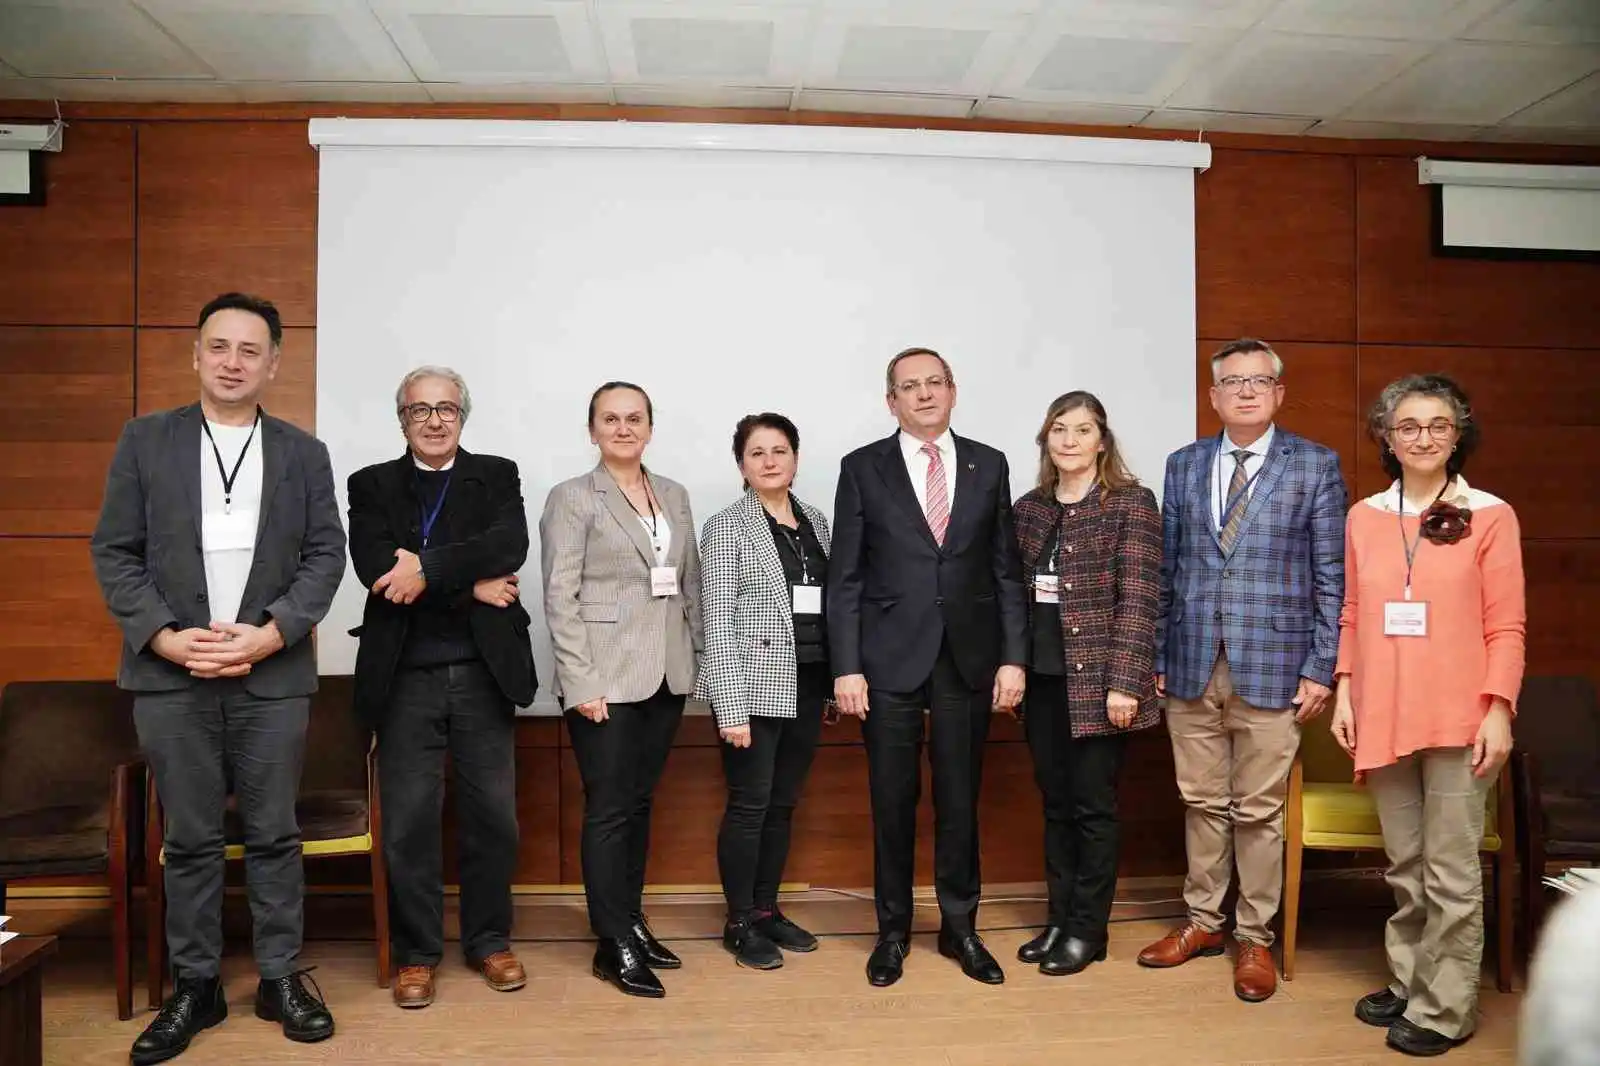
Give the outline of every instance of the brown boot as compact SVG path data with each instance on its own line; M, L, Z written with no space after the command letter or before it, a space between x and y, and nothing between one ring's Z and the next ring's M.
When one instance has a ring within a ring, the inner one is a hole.
M434 1001L434 967L422 965L401 966L393 984L392 993L395 1004L401 1008L414 1009L426 1007Z
M1269 947L1246 941L1237 941L1237 953L1234 972L1234 989L1238 998L1247 1002L1261 1002L1271 997L1276 991L1277 979L1276 966Z
M507 950L491 954L481 961L478 966L487 984L495 991L506 992L520 989L526 985L526 974L524 968L511 951Z
M1187 921L1159 940L1148 946L1138 955L1137 962L1145 967L1165 968L1178 966L1197 956L1213 956L1222 954L1224 950L1224 938L1221 932L1208 932L1193 922Z

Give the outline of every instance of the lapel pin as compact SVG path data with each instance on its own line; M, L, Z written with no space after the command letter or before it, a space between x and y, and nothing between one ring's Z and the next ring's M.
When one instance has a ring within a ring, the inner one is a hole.
M975 463L969 462L966 467L970 470L975 470Z

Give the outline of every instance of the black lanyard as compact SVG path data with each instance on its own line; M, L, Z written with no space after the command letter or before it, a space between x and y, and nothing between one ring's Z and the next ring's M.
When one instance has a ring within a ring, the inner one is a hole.
M420 471L414 471L417 479L421 520L422 548L428 548L431 534L441 512L451 481L452 472L445 472L443 482L438 496L430 510L426 503L424 490L425 486Z
M812 585L804 540L797 529L793 530L774 519L773 523L787 541L797 557L801 572L801 585Z
M1039 568L1041 572L1050 575L1057 574L1061 534L1060 524L1062 520L1064 509L1058 506L1053 536L1046 552L1040 561L1047 564Z
M640 467L647 503L652 508L648 518L652 545L659 564L661 562L662 552L657 523L657 513L659 502L653 491L647 471ZM647 517L634 505L619 483L619 489L630 507L643 523Z
M1404 592L1405 600L1410 601L1412 597L1412 577L1415 557L1422 538L1422 520L1419 514L1419 526L1416 536L1408 540L1405 533L1403 521L1405 501L1402 476L1397 482L1398 505L1397 514L1400 525L1400 534L1406 560L1406 574ZM1449 483L1448 478L1435 497L1435 504L1441 498Z
M224 514L231 514L231 494L261 419L261 408L257 406L255 417L245 443L238 456L230 473L226 470L219 448L210 428L208 419L202 419L202 425L208 439L211 443L218 471L224 490Z

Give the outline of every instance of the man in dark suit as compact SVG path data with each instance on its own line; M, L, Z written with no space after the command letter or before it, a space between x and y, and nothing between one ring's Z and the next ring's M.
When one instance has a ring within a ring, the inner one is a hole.
M257 399L280 365L282 329L278 311L267 301L232 292L214 299L200 313L194 356L201 394L199 403L135 418L125 426L115 451L90 552L106 603L124 635L118 684L134 693L134 721L164 809L166 935L174 973L174 992L131 1049L134 1066L163 1061L182 1053L196 1034L223 1021L228 1009L221 981L224 812L230 785L242 823L259 980L254 1012L280 1024L289 1039L308 1043L332 1036L334 1025L326 1006L305 987L297 961L303 938L303 865L296 808L310 700L318 685L311 630L325 616L345 569L345 546L327 449L316 438L263 412Z
M406 375L396 393L397 418L408 448L400 458L361 469L348 479L350 546L355 572L368 590L355 673L356 707L377 733L378 774L389 882L393 950L399 971L392 988L399 1007L424 1008L434 1000L434 973L443 953L442 809L445 753L450 755L460 827L461 943L468 963L497 991L519 990L527 983L524 968L509 948L512 916L511 882L518 852L513 705L531 705L537 688L526 612L519 599L517 571L526 560L529 538L517 465L500 457L468 453L458 443L472 406L463 378L448 368L422 367Z
M875 891L879 938L866 967L871 984L886 987L900 978L912 925L912 885L924 709L929 712L929 741L935 811L935 887L942 920L937 946L975 980L998 985L1004 974L975 931L980 884L977 806L990 709L1012 712L1022 696L1026 647L1025 595L1012 525L1008 463L1001 452L948 430L957 390L949 364L931 349L912 348L895 355L886 370L887 405L900 424L894 436L858 449L842 459L835 504L834 554L827 585L827 613L836 698L842 711L862 717L874 824Z

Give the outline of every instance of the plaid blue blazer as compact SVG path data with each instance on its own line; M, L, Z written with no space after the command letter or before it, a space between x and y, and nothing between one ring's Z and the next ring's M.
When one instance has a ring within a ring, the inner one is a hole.
M1171 454L1166 465L1163 501L1163 549L1159 616L1156 633L1156 673L1165 674L1168 695L1185 700L1198 699L1204 692L1220 649L1225 647L1235 689L1248 703L1261 708L1288 708L1302 677L1330 686L1337 655L1340 613L1344 591L1344 530L1346 491L1336 452L1278 427L1246 508L1242 528L1230 554L1223 554L1215 512L1213 467L1222 436L1204 438Z

